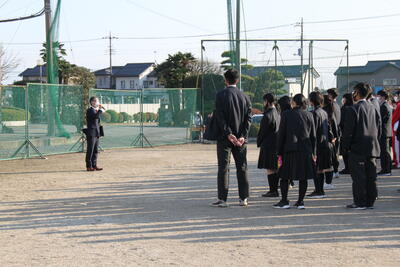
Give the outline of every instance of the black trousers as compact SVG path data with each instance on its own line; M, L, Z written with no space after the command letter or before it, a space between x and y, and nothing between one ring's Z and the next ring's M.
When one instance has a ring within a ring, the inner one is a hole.
M334 147L333 145L334 150L333 163L332 161L333 165L334 172L338 172L339 166L339 151L340 147L339 142L335 142Z
M243 200L249 197L249 187L247 169L247 146L237 147L233 145L228 139L221 141L217 142L218 171L218 199L226 201L228 196L229 184L229 169L231 154L232 154L235 161L239 191L239 196L241 200Z
M392 162L390 152L390 143L392 139L391 137L382 136L380 140L380 146L381 150L380 157L381 166L381 170L386 173L390 173L391 171Z
M99 137L93 136L87 136L87 143L86 162L86 167L89 168L93 168L97 167L98 146L99 144Z
M364 207L371 207L373 206L377 196L377 188L376 181L377 177L376 170L376 162L375 158L371 158L359 155L349 152L349 163L352 180L353 181L352 185L354 202L357 206Z
M342 156L344 164L344 169L346 170L350 170L348 160L348 152L343 152Z

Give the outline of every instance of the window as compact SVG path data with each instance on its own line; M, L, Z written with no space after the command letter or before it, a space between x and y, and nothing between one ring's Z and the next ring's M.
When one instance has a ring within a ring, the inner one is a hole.
M143 87L145 88L149 88L149 82L147 81L143 81Z
M153 86L153 81L151 79L149 82L149 86Z
M130 89L134 89L135 87L135 81L134 80L130 80Z
M120 83L121 87L120 85L121 89L125 89L125 80L122 80Z
M99 86L102 86L103 84L103 79L101 76L99 79Z
M384 86L397 85L397 79L385 79L384 78L383 83Z

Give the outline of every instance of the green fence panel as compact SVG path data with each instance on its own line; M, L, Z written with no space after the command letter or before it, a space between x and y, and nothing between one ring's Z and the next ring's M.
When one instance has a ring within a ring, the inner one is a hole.
M26 138L26 132L27 114L25 97L26 95L26 88L22 86L0 86L0 159L8 159L24 157L26 152L24 145Z

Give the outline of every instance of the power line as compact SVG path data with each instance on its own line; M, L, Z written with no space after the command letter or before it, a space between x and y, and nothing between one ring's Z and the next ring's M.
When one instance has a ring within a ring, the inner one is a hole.
M210 31L192 24L176 18L166 15L154 10L147 7L141 5L135 2L130 0L127 0L125 1L135 6L145 10L149 12L164 18L177 22L184 25L199 29L203 31Z
M0 8L1 8L9 2L9 0L6 0L2 3L4 4L1 4Z
M44 14L45 10L44 7L43 9L36 13L28 16L21 17L8 19L2 20L0 20L0 23L11 22L25 20L35 18L40 16Z
M315 24L330 23L343 22L356 21L367 20L385 18L392 17L396 17L400 16L400 13L393 13L395 14L391 14L376 16L362 17L356 18L340 19L334 20L330 20L314 21L304 22L304 24Z

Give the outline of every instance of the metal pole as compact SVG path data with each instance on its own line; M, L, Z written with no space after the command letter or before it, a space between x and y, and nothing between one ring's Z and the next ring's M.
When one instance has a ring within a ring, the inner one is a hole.
M109 40L109 62L110 68L109 66L110 70L110 89L112 89L112 36L110 31Z
M314 91L314 75L313 58L313 41L311 41L310 44L310 54L311 70L311 74L310 72L311 78L311 91L309 93L312 91Z
M350 90L350 86L349 77L350 73L349 66L349 41L347 41L346 44L346 48L347 54L346 52L347 68L347 91L349 94Z
M204 57L203 48L204 50L203 41L201 41L201 83L200 94L201 100L200 98L201 113L204 119L205 116L204 103L204 62L203 64Z
M307 94L308 92L307 96L310 92L311 78L311 74L310 76L311 72L311 42L309 42L309 54L308 71L307 76L308 74L308 81Z
M47 81L50 85L59 81L53 81L53 71L54 73L53 66L54 66L53 62L53 53L52 32L51 25L52 23L51 0L44 0L45 8L45 13L46 35L47 63L46 67L47 71ZM52 104L51 97L51 92L53 88L51 87L47 87L48 93L47 91L48 105L48 136L55 136L55 110ZM28 99L25 100L28 101Z
M303 38L303 18L301 18L301 52L300 50L301 58L301 89L301 94L303 94L304 86L304 82L303 77L304 73L304 69L303 64L304 66L303 47L304 47L303 44L304 43Z
M277 51L278 47L277 45L277 41L275 41L274 45L274 49L275 63L274 67L275 73L274 81L275 87L275 95L277 95Z
M240 3L241 5L241 0L235 0L237 1L236 14L236 65L237 63L236 68L238 70L239 74L239 88L241 91L241 62L240 43L240 20L241 8Z

